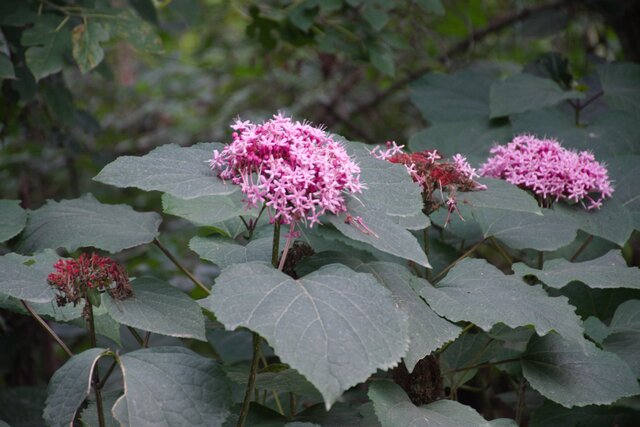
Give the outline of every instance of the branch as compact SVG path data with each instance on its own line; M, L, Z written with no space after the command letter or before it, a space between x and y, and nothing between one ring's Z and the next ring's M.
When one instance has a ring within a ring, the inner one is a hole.
M467 51L471 46L487 37L488 35L499 32L508 27L531 16L547 10L567 7L574 0L557 0L552 2L538 5L533 7L525 8L519 12L508 15L498 18L484 28L471 32L468 37L449 48L445 53L438 58L441 63L447 63L450 57ZM354 109L351 116L359 115L376 107L394 93L398 91L419 78L424 74L432 70L432 66L426 65L417 69L410 73L404 78L396 82L370 100L361 104Z
M74 355L71 351L57 334L51 328L41 316L39 316L27 302L23 300L20 300L22 304L25 308L31 315L45 330L60 346L70 358Z
M188 271L172 253L160 242L158 238L154 238L153 243L176 265L193 283L199 287L208 294L210 294L210 290L195 277L192 273Z

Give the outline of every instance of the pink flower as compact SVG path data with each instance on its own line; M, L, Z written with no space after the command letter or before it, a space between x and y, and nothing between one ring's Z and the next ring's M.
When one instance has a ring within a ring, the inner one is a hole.
M307 123L294 122L288 117L279 114L261 124L238 120L231 126L234 130L232 143L226 146L222 152L214 151L213 158L209 162L213 170L218 170L220 178L241 186L247 207L254 207L265 204L271 216L271 223L292 224L301 221L311 226L319 222L319 217L326 213L338 214L347 211L345 193L360 193L363 188L359 181L360 169L347 153L344 147L321 128L314 127Z
M614 191L605 166L595 160L593 154L585 151L579 152L564 148L553 138L539 139L534 136L524 134L515 137L508 145L491 148L491 156L480 170L480 175L504 179L511 183L530 190L539 197L544 206L563 199L581 203L588 209L599 209L605 197L610 197Z

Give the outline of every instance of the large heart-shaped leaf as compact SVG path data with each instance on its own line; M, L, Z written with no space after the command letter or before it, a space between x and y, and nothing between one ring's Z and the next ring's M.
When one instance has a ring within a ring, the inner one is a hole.
M59 258L55 252L49 250L31 257L27 257L14 254L10 254L0 257L0 293L12 297L35 303L50 303L54 298L54 289L47 283L47 277L53 270L53 265Z
M137 212L127 205L117 205L103 204L96 200L90 193L78 199L64 200L59 202L49 201L42 207L30 213L27 224L20 238L19 252L31 253L48 248L58 248L62 247L70 251L83 247L95 247L112 253L150 242L158 235L158 229L161 219L157 213L143 213Z
M206 161L212 158L214 149L221 149L222 145L218 143L202 143L188 148L173 144L164 145L155 149L145 156L122 156L106 166L94 179L100 182L122 188L135 187L147 191L160 191L168 193L181 199L190 199L203 196L218 195L226 195L237 191L239 187L230 184L226 184L211 170Z
M599 258L583 262L572 263L564 259L556 259L546 262L542 270L535 269L521 263L516 264L512 267L516 275L523 277L530 275L534 276L548 286L556 288L562 288L573 281L579 281L592 288L627 288L640 289L640 270L636 267L628 267L619 250L613 250Z
M633 220L629 211L620 203L615 198L614 192L614 199L606 200L600 209L588 211L579 205L569 206L563 203L559 203L555 209L566 215L571 217L577 222L580 229L592 235L597 236L615 243L619 246L623 246L630 236L633 231Z
M71 426L78 408L90 394L93 370L99 358L107 351L101 348L92 348L72 357L60 368L54 374L49 383L45 408L43 413L43 417L49 426L56 427Z
M16 200L0 200L0 242L3 242L17 235L25 226L27 218L27 212L20 207L20 201Z
M206 226L212 226L216 224L242 215L244 217L257 217L258 211L254 210L246 210L242 200L243 196L241 192L237 192L230 195L225 195L205 196L187 200L180 199L167 193L163 194L162 199L163 209L166 213L184 218L197 225Z
M637 357L640 353L640 300L630 300L623 303L617 308L608 330L608 334L602 343L604 349L611 352L615 353L629 365L636 375L636 377L640 377L640 358Z
M541 286L529 286L522 281L519 276L505 274L482 259L465 259L452 269L445 278L434 287L428 286L423 287L420 293L437 313L453 321L470 321L487 331L495 324L502 323L513 328L532 325L540 336L554 330L567 339L576 342L584 341L581 320L574 312L574 307L570 306L566 297L549 297Z
M395 222L383 212L375 210L370 205L364 205L360 200L350 199L347 204L348 212L337 215L328 215L327 219L340 232L351 239L368 244L379 250L417 263L426 267L431 267L423 250L415 237L403 227ZM355 218L360 217L367 230L353 224L349 217Z
M411 85L411 100L420 111L425 119L431 123L452 122L474 119L488 119L490 114L489 107L489 88L494 78L492 73L474 70L465 70L449 75L437 73L429 73Z
M250 241L244 246L232 239L220 237L202 237L196 236L189 241L189 248L195 252L203 259L213 262L221 268L224 268L234 264L255 261L261 261L268 262L271 260L273 239L269 237L260 238Z
M471 407L451 400L442 400L418 407L413 404L399 385L389 381L383 380L372 382L369 387L369 396L373 403L376 415L382 427L411 427L415 426L434 427L488 427L492 425L487 421Z
M640 394L640 388L634 374L628 366L616 355L599 349L587 340L581 348L555 334L550 334L543 337L532 337L522 361L523 373L533 388L549 399L566 407L583 406L594 404L609 404L623 397Z
M141 277L132 281L133 295L125 299L115 300L104 294L102 300L111 317L118 322L128 326L159 334L177 337L194 338L206 341L203 315L199 306L195 301L179 290L167 283L158 279L150 277Z
M555 105L567 99L577 99L584 98L584 93L573 91L565 91L556 83L549 79L535 76L531 74L521 73L510 77L503 81L496 82L492 84L490 92L490 104L491 118L506 116Z
M397 364L406 351L408 344L406 319L396 307L391 292L381 285L369 274L357 273L342 265L329 265L298 280L294 280L265 263L253 262L227 267L217 279L211 295L200 302L203 307L215 313L218 319L230 330L240 326L248 328L265 337L283 361L304 375L323 395L327 408L348 388L366 379L378 369L387 369Z
M577 235L578 223L571 217L553 210L544 209L544 215L538 215L531 213L520 213L516 215L509 211L497 209L485 208L474 211L473 216L479 224L484 237L494 237L501 241L511 248L519 250L526 249L534 249L542 251L550 251L558 249L573 242Z
M117 401L112 410L114 417L124 427L221 426L228 416L231 403L230 383L220 365L214 360L200 356L192 351L181 347L156 347L130 352L120 357L125 390L125 394Z
M420 187L414 182L403 165L395 164L375 158L363 144L357 143L348 143L346 147L361 169L360 180L366 187L361 194L356 195L357 199L370 208L393 216L404 217L412 217L422 212L423 206Z
M432 286L423 279L416 277L406 268L397 264L386 262L372 262L355 267L356 271L373 274L379 281L392 291L394 299L401 310L407 314L409 330L408 330L410 342L404 361L408 371L411 372L420 360L446 343L456 338L461 332L460 328L440 317L419 297L418 293L424 286Z
M604 93L604 98L609 105L614 108L631 112L640 118L640 65L631 63L617 63L598 66L598 73Z

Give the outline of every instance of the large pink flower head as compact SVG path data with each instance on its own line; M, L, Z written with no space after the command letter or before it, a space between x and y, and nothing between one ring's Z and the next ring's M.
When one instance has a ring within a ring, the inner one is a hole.
M261 124L237 120L233 126L233 141L220 152L216 150L210 163L213 170L218 170L221 179L230 180L241 187L247 206L253 208L265 202L271 216L271 222L290 224L300 221L313 225L319 222L319 217L326 213L336 214L346 211L345 193L359 193L363 190L359 180L360 168L349 156L343 146L322 129L306 123L295 122L290 118L279 114Z
M543 205L549 206L552 201L565 200L582 203L587 209L601 208L604 198L611 197L613 190L606 167L595 160L593 154L586 151L579 152L563 148L559 142L552 138L539 139L531 135L524 134L515 137L508 145L491 148L491 156L480 170L481 175L503 179L511 183L530 190L539 197Z

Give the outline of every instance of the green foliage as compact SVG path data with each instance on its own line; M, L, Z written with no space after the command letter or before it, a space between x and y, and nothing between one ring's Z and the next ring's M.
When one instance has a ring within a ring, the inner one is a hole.
M64 200L59 202L49 201L42 207L34 211L30 212L28 221L20 239L19 250L24 253L32 253L48 248L58 248L62 247L70 251L83 247L94 247L110 252L116 252L152 241L158 234L158 230L161 220L157 213L140 213L133 210L129 205L109 205L100 203L90 193L81 198L72 200Z
M203 307L213 312L226 328L232 330L240 326L254 330L264 336L282 360L305 376L322 394L328 409L345 390L365 379L378 369L389 368L397 363L408 347L407 319L396 310L391 293L368 274L358 273L339 265L327 266L299 280L294 280L264 263L252 262L228 267L219 277L210 297L199 302Z
M5 241L17 235L25 226L27 218L27 214L19 205L19 201L15 200L0 200L0 241Z

